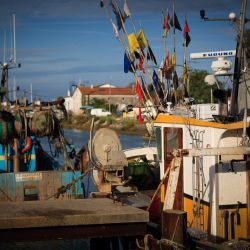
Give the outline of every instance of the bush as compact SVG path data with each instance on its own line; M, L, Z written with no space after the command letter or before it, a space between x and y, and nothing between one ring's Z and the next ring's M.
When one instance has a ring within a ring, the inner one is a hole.
M121 130L124 130L122 131L126 130L131 129L129 130L134 130L136 129L137 121L138 120L132 119L126 118L128 119L124 119L122 122L121 126Z

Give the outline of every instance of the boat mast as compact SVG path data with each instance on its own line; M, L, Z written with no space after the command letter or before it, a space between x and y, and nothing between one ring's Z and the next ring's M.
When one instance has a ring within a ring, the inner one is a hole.
M12 59L12 54L10 60L8 64L5 60L5 48L4 49L4 61L1 65L0 63L0 67L2 71L0 89L0 102L2 102L5 96L9 101L9 91L8 87L9 69L22 67L21 66L21 64L17 64L16 61L16 54L15 29L15 15L14 13L12 17L13 23L13 57ZM5 47L5 45L3 46Z
M243 44L244 36L244 30L246 19L246 12L247 0L242 0L240 17L239 20L238 26L239 30L237 36L237 42L236 53L234 69L233 84L231 96L231 101L230 114L233 115L237 115L240 110L238 110L238 102L239 86L241 75L241 71L244 66L243 67L244 64L242 60L244 59L244 48Z

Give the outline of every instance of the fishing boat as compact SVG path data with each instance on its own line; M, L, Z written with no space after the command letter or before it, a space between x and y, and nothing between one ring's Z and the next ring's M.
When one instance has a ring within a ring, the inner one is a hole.
M106 143L101 146L99 140L103 138L103 131L97 131L92 143L92 134L90 133L90 146L86 144L78 155L75 151L73 145L66 140L61 126L60 119L67 117L63 99L47 102L40 101L29 103L25 100L16 100L10 101L8 97L8 83L9 69L18 68L22 65L16 63L15 48L13 59L6 63L0 64L2 74L0 90L0 211L0 242L9 242L29 240L38 240L78 238L91 239L88 245L91 249L99 249L103 245L117 244L126 248L129 240L120 243L118 238L145 234L148 218L148 213L134 207L116 202L113 195L111 200L106 196L100 196L101 190L110 193L113 187L124 186L123 173L123 167L128 164L125 155L121 149L120 142L116 140L117 135L110 132L105 135ZM48 138L49 153L44 149L41 140ZM121 193L133 193L132 189L119 191ZM63 162L58 161L61 154ZM114 157L109 157L111 152Z
M127 34L125 26L126 18L131 17L126 0L124 6L124 13L121 13L117 3L111 3L117 22L117 28L106 7L106 13L112 25L116 37L124 49L126 67L134 74L136 81L136 91L138 95L139 105L145 107L151 115L156 139L161 172L160 182L151 202L160 194L162 207L159 228L160 234L156 235L152 234L146 235L143 244L139 246L148 249L161 249L165 247L172 247L177 249L188 248L214 249L242 246L249 248L250 223L249 170L249 130L250 124L249 115L249 76L247 72L249 57L244 41L244 34L246 18L246 9L247 1L243 0L241 4L241 13L238 19L234 13L230 13L228 20L235 22L238 28L236 51L218 51L193 54L190 58L219 58L211 65L215 73L204 80L209 84L217 84L216 76L230 75L231 62L225 59L228 56L235 56L230 107L224 90L219 88L214 91L214 96L218 97L218 104L213 103L193 105L191 99L187 98L186 105L180 106L175 103L167 103L166 99L161 97L161 91L169 93L168 89L162 89L164 85L161 76L156 77L155 71L151 73L144 56L146 49L149 54L149 60L154 61L148 42L141 29L137 36L135 33ZM186 25L184 29L185 45L187 41L189 29ZM206 21L213 20L205 16L205 12L203 9L200 13L202 19ZM177 21L175 12L173 11L172 25L176 28ZM172 101L176 101L174 76L173 82ZM168 29L169 15L164 20L165 29ZM147 84L145 78L146 73L151 81ZM126 39L122 39L119 32L123 33ZM162 67L162 71L166 75L166 68ZM151 204L147 208L150 212ZM154 89L150 92L152 85ZM186 63L186 56L183 61ZM245 239L245 243L240 242ZM224 242L222 246L218 244Z

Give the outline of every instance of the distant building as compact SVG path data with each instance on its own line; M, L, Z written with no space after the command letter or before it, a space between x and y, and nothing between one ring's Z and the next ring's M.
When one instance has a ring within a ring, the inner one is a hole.
M69 96L65 97L65 106L67 111L70 111L76 114L80 113L81 111L81 106L83 106L90 105L92 100L95 98L96 99L103 99L108 103L115 105L122 104L120 103L136 105L137 101L137 97L135 94L134 90L130 87L117 87L113 85L107 84L109 85L105 84L103 85L98 86L100 87L91 87L77 86L71 96Z
M98 85L95 87L104 88L116 88L118 87L109 83L105 83L103 84Z

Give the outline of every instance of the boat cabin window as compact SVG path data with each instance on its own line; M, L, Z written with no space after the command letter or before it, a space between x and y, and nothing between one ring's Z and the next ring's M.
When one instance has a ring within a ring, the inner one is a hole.
M171 152L175 149L180 149L183 147L182 138L182 129L180 128L173 128L169 127L171 128L164 128L163 134L164 134L163 144L164 146L164 161L167 163L171 161L172 159L172 157Z
M158 158L161 162L162 159L162 147L161 132L161 127L157 127L155 128L156 142L157 152Z

